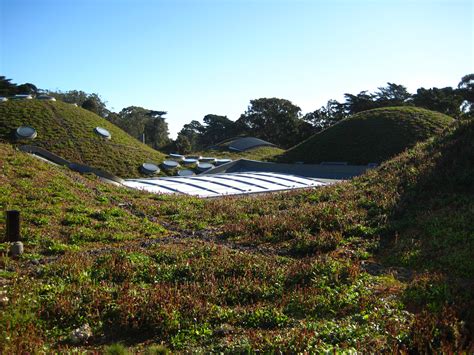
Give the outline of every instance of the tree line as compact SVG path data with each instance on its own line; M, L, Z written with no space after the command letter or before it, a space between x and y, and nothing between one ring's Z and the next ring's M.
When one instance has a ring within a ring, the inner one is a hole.
M335 124L341 120L356 113L372 109L393 106L415 106L443 113L455 118L474 117L474 74L470 74L463 77L456 88L451 87L437 88L420 88L413 94L409 93L405 86L393 83L388 83L384 86L371 93L366 90L356 94L345 93L343 103L336 100L329 100L324 106L303 115L300 108L288 100L275 98L262 98L251 101L246 111L234 122L225 116L213 115L206 115L203 120L203 124L197 121L193 121L183 127L174 143L176 150L183 152L200 150L235 136L244 135L251 135L274 143L283 148L291 147L312 135Z
M283 148L291 147L312 135L335 124L348 116L370 109L392 106L415 106L443 113L458 119L474 116L474 73L463 76L457 87L431 88L420 88L413 94L409 93L406 87L400 84L390 83L372 93L365 90L355 94L345 93L343 102L329 100L324 106L303 115L300 107L285 99L277 98L262 98L251 100L247 109L235 122L226 116L211 114L205 116L202 123L196 120L184 125L174 141L169 138L168 125L164 116L168 112L148 109L136 106L127 107L117 113L109 111L103 99L97 93L89 94L82 91L73 90L64 92L58 91L41 90L31 83L17 85L0 75L0 96L11 96L17 94L47 94L65 102L74 103L107 119L138 139L156 149L186 153L205 149L227 139L238 136L251 135L274 143Z

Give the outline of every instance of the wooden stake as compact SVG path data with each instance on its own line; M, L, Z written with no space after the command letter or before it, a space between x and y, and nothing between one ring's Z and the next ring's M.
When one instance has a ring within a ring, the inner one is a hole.
M11 211L6 211L6 236L5 241L8 242L19 242L20 240L20 212L16 210L9 210Z

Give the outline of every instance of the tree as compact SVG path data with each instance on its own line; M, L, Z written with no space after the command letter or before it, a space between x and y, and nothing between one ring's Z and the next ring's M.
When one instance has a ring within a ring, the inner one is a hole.
M192 148L191 144L189 140L185 135L180 135L179 133L175 142L176 148L180 154L188 154L192 152Z
M287 148L299 142L302 136L306 135L311 132L304 132L304 121L300 118L301 112L300 108L289 101L284 99L272 98L262 98L250 101L250 105L245 113L241 115L237 123L238 127L241 127L246 133L260 138L285 148Z
M344 105L335 100L329 100L326 105L317 110L306 114L303 119L312 125L314 132L318 132L331 126L346 117Z
M456 90L451 87L446 87L444 88L430 88L432 89L419 88L416 93L412 97L411 101L415 106L425 108L431 110L440 112L453 117L459 117L461 113L460 108L464 100L462 95Z
M204 146L208 146L213 145L222 141L226 139L234 136L236 132L235 127L235 122L232 121L225 116L216 115L212 114L208 114L202 119L205 125L202 134L201 138L201 142Z
M375 93L375 99L378 107L397 106L401 106L406 105L407 101L411 96L406 87L402 85L398 85L393 83L388 82L386 87L379 87L378 89L379 91Z
M16 94L17 87L16 84L12 83L12 79L8 79L4 76L0 76L0 96L12 96Z
M110 113L106 106L106 102L96 93L89 94L83 91L77 90L71 90L66 92L58 91L46 91L47 94L54 97L58 100L60 100L67 103L76 104L97 114L102 117L106 118Z
M346 100L344 104L345 110L347 114L351 115L360 112L376 108L379 107L375 101L376 96L367 92L369 91L361 91L358 95L354 95L347 93L344 94L345 100Z
M94 113L98 115L100 114L100 109L98 103L92 98L88 98L82 103L81 107Z
M149 145L154 149L158 149L170 143L168 125L165 121L165 118L160 116L153 117L149 116L151 117L145 124L145 143Z
M168 112L164 111L158 111L136 106L131 106L123 109L116 115L110 115L110 120L132 136L142 141L143 133L145 136L145 143L156 149L160 148L168 144L170 140L169 138L168 125L165 121L164 115Z
M34 85L30 83L27 83L17 86L17 94L34 95L34 96L37 95L38 91L38 88Z
M185 137L189 142L191 147L190 150L193 151L197 151L203 148L204 146L202 142L202 136L205 131L204 126L199 122L193 119L189 124L185 124L181 130L178 134L177 139L181 136Z
M464 100L462 104L462 111L469 116L474 116L474 74L469 74L464 76L461 80L458 85L458 93L462 96Z

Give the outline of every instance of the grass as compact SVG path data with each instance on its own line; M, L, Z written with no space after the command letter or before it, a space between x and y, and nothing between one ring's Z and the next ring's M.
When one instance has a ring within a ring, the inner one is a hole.
M178 352L317 352L358 350L365 352L433 352L472 351L474 323L474 257L472 215L474 209L473 182L474 121L467 121L450 127L441 135L416 146L368 173L351 181L323 188L266 195L203 200L191 197L156 195L105 185L97 179L47 165L13 149L9 144L0 144L0 209L21 209L25 255L15 260L6 255L8 244L0 244L0 280L10 301L0 309L0 349L1 353L95 351L113 353L142 352L155 353ZM68 341L68 333L87 322L95 335L85 343L76 346ZM4 221L0 219L0 236L4 233Z
M68 160L88 165L105 170L122 177L135 177L140 176L139 168L143 162L153 162L157 164L164 160L163 154L141 143L111 123L89 111L60 101L54 102L34 100L16 101L11 100L0 104L0 141L7 142L17 145L32 144L46 149ZM37 130L38 136L32 141L25 140L17 142L14 137L14 131L20 126L32 126ZM93 129L98 126L105 128L112 134L111 140L104 140L95 134Z
M452 122L452 118L443 114L419 108L409 107L386 107L362 112L350 117L323 131L314 135L276 158L280 162L294 162L301 161L307 163L320 163L324 161L334 161L365 165L369 163L380 163L398 154L419 142L439 133Z
M219 158L226 158L234 160L241 159L257 160L262 161L270 160L274 157L283 153L284 151L283 149L275 147L270 147L259 147L242 152L236 152L217 150L209 150L188 154L192 156L196 155L201 156L207 156Z

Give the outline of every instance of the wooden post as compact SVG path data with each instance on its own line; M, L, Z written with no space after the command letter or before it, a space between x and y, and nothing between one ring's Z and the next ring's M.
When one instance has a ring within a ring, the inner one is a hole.
M16 210L9 210L11 211L6 211L6 236L5 241L8 242L19 242L20 240L20 212Z

